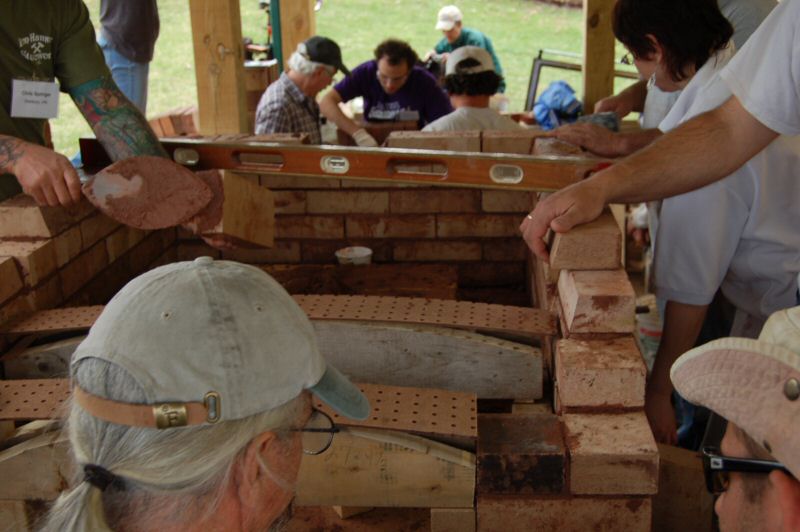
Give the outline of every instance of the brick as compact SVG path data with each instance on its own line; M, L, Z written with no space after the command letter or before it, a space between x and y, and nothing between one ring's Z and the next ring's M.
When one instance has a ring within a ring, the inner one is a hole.
M390 212L395 213L465 213L478 212L480 208L480 199L481 191L477 190L455 189L442 189L430 190L425 189L421 190L402 190L390 192Z
M433 508L431 511L431 532L476 532L476 512L475 508L443 508L439 509Z
M35 288L31 289L27 296L32 307L37 310L50 309L60 306L64 299L63 293L61 289L61 278L57 275L53 275L48 280L43 282Z
M525 261L528 251L526 244L521 238L515 238L513 239L498 239L484 240L482 245L483 247L483 259L489 261Z
M273 248L259 249L255 249L239 248L231 250L222 250L222 259L252 264L285 263L298 263L301 259L301 247L299 242L291 241L275 241Z
M577 156L578 155L582 156L586 154L580 147L570 143L551 137L547 138L537 138L534 143L533 152L531 152L535 155Z
M400 262L410 262L419 261L423 262L434 261L479 261L481 257L481 246L479 242L433 240L425 241L395 242L394 247L394 260Z
M82 250L82 245L81 234L79 225L75 225L52 239L55 247L57 268L61 268L76 257Z
M344 222L341 216L311 216L289 215L276 218L275 238L282 238L340 239L344 238Z
M179 261L190 261L203 256L210 256L216 259L221 258L221 251L202 242L195 243L193 242L179 242L177 249L177 256Z
M306 192L299 190L279 190L273 192L274 201L276 214L301 214L306 212Z
M59 271L63 292L65 297L70 297L104 268L108 265L108 257L105 242L99 242L81 254Z
M435 215L395 215L379 216L363 215L361 216L347 216L346 221L346 233L348 238L423 238L435 236Z
M360 213L375 214L387 213L389 209L389 193L385 191L368 191L349 190L345 191L307 191L307 209L308 213L325 214L356 214Z
M122 226L105 238L106 246L110 264L133 248L147 235L147 232L139 229L126 226Z
M55 246L52 240L38 240L34 241L0 241L0 257L13 257L16 261L23 276L24 283L28 286L36 286L45 278L55 272L57 268Z
M659 455L659 492L653 499L653 515L654 531L659 532L686 530L701 532L712 532L712 518L714 511L714 497L706 489L702 463L698 458L697 452L658 443Z
M597 219L587 224L576 227L566 233L555 233L550 250L550 266L555 269L584 270L596 270L617 269L621 268L622 246L621 231L612 214L607 210Z
M122 225L101 213L97 212L83 220L80 224L81 240L82 249L87 249L110 234Z
M148 270L168 264L170 264L178 261L177 256L177 247L170 247L165 251L151 263L148 266Z
M129 262L129 276L134 277L148 270L150 264L168 248L170 247L175 240L175 229L163 229L165 230L152 231L125 256Z
M476 152L481 152L480 131L419 132L415 131L395 131L390 134L386 141L387 147L395 148L437 150Z
M0 304L4 303L19 292L23 287L23 280L18 268L16 261L11 257L0 257L0 278L3 282L0 282Z
M478 470L477 475L477 494L525 495L540 494L559 494L566 490L565 476L566 454L561 425L558 417L550 413L532 414L479 414L478 419L478 429L479 439L477 449Z
M570 457L570 489L573 494L614 495L639 495L656 493L658 486L658 451L644 412L620 414L565 414L563 418Z
M350 246L361 246L368 247L373 251L372 262L387 262L392 260L392 245L390 241L384 240L330 240L328 241L303 241L301 244L301 263L326 264L324 263L332 264L338 262L335 256L335 252L342 248Z
M34 309L29 298L22 294L17 295L17 296L0 303L0 325L10 322L16 319L34 312Z
M518 532L541 531L576 532L594 531L599 532L647 532L651 530L652 507L651 500L645 497L629 498L557 498L505 497L479 496L477 504L478 529L482 532Z
M341 188L340 180L336 179L317 177L301 177L277 175L259 175L259 181L260 185L274 190L287 189L320 189Z
M504 212L526 214L533 210L534 202L534 194L522 191L502 190L483 190L481 193L481 207L484 212L493 213L502 213ZM521 217L518 223L522 223Z
M520 237L519 226L522 220L516 215L470 215L445 214L437 216L437 233L437 237Z
M44 207L38 206L33 198L25 194L19 194L0 203L0 238L49 238L57 235L87 216L94 209L88 201L83 199L76 205L68 208L62 207Z
M465 263L459 265L459 276L458 283L460 287L472 287L477 288L516 285L525 282L525 265L521 263L506 262L502 263L484 261L476 263Z
M635 309L635 292L624 270L618 270L592 271L575 271L561 270L557 286L565 323L570 333L629 333L634 331Z
M556 375L559 386L559 399L563 410L580 409L644 408L646 367L635 341L631 335L622 338L598 340L581 340L565 339L557 341L555 357Z
M539 129L524 129L520 128L519 130L503 131L482 131L482 151L490 153L504 153L528 155L532 152L534 139L539 136L548 134Z

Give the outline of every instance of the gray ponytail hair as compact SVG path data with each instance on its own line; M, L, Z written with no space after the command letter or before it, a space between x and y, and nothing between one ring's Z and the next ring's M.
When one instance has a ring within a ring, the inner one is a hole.
M73 457L78 466L74 487L61 495L54 504L42 528L46 531L105 531L133 525L146 529L186 522L189 518L206 517L214 512L229 481L232 467L250 441L260 433L272 431L282 434L302 413L303 403L299 398L274 409L247 418L220 422L214 425L203 425L166 430L124 426L106 422L88 414L76 404L71 404L67 426ZM114 400L133 403L147 403L145 392L127 372L114 365L98 359L89 358L81 361L73 373L74 382L89 393ZM92 464L106 469L124 482L124 489L107 489L102 491L83 479L83 465Z

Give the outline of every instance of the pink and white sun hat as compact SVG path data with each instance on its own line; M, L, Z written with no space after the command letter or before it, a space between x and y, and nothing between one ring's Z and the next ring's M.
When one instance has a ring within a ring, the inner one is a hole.
M758 339L726 338L716 340L686 352L671 367L671 378L677 392L690 402L705 406L738 426L788 468L796 477L800 478L800 377L800 306L773 313L767 321Z

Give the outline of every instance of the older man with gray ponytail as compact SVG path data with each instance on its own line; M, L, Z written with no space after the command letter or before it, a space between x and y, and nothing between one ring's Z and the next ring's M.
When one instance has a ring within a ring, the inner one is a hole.
M280 133L309 133L311 144L321 144L320 119L320 109L316 101L317 94L332 83L337 70L349 75L349 70L343 65L340 48L337 43L325 37L315 36L298 45L297 49L290 57L287 63L288 68L279 79L268 87L262 96L257 107L255 129L255 134Z
M291 297L265 272L250 266L203 257L191 262L176 263L155 269L131 281L108 304L74 355L72 363L73 397L67 425L73 455L80 475L75 484L56 501L44 526L44 531L151 530L264 530L281 522L291 501L302 452L315 455L328 449L336 430L328 416L311 408L312 393L342 415L361 420L370 414L366 397L320 355L311 323Z

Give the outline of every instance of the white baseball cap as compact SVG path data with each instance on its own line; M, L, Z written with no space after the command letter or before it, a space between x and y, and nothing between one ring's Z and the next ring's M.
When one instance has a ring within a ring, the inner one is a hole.
M436 29L439 30L449 31L453 28L456 22L462 21L462 14L459 8L454 5L449 5L440 9L437 20Z
M495 71L495 66L491 54L483 48L475 46L462 46L453 51L449 56L446 63L445 75L458 74L475 74L488 71ZM459 67L459 63L466 59L474 59L479 64L468 67Z
M800 478L800 357L800 306L773 313L765 324L758 339L738 338L722 338L690 350L677 359L671 369L671 379L678 393L692 403L703 405L734 423L789 469L796 478Z
M96 397L75 386L74 397L77 403L92 415L118 424L159 428L207 423L248 417L277 407L291 401L307 389L342 415L356 419L368 418L370 409L367 399L349 380L325 361L318 348L314 329L307 316L284 289L265 272L253 266L203 257L190 262L178 262L154 269L132 280L112 298L75 352L71 365L73 370L88 358L102 359L123 369L135 379L147 396L147 405L133 405Z

